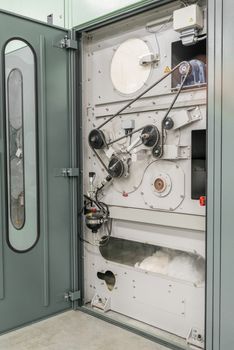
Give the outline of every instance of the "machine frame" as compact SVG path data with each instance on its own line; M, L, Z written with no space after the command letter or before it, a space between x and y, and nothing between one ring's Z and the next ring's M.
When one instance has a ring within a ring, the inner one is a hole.
M234 175L234 165L230 160L230 152L233 146L234 121L231 117L234 106L233 98L229 93L231 85L230 78L234 72L233 64L230 59L234 54L234 46L230 41L230 35L233 31L233 21L232 17L233 5L232 0L208 0L208 59L209 63L208 74L208 107L207 120L208 124L207 131L208 136L207 151L208 164L207 195L206 256L207 260L206 273L206 350L223 350L232 348L233 342L233 316L234 302L233 298L234 288L234 283L230 278L230 267L234 262L232 247L234 243L234 238L230 231L233 226L233 218L232 207L234 191L230 184ZM75 169L81 162L81 137L82 132L81 93L82 80L80 55L79 36L85 31L87 32L157 7L174 1L167 0L148 0L73 28L70 33L72 40L78 40L78 50L70 50L69 55L69 85L70 89L69 102L69 113L72 117L70 128L70 137L72 146L70 163ZM76 232L81 232L82 226L76 215L81 206L82 194L82 169L79 169L80 177L71 179L70 193L72 200L71 225L72 237L71 253L72 281L71 287L74 292L80 290L82 298L83 281L82 246ZM73 309L89 313L95 316L174 349L182 349L179 344L172 344L168 339L156 338L153 334L147 333L132 326L118 322L106 316L84 308L81 301L71 297ZM26 19L32 22L36 21Z
M220 112L220 107L221 95L217 96L217 82L220 81L221 74L222 55L221 51L222 45L221 33L222 23L222 4L219 0L207 0L208 21L207 30L208 35L207 44L207 54L209 63L208 76L207 132L208 137L207 146L207 156L208 160L207 167L207 205L206 228L206 251L207 255L206 266L206 344L206 350L216 349L220 335L218 332L214 332L214 328L218 330L220 320L219 316L220 308L220 268L219 262L220 256L220 241L221 231L220 227L221 193L221 171L222 157L221 153L222 145L222 116ZM77 101L74 101L79 123L81 123L82 118L81 97L81 90L80 86L82 85L80 47L79 37L84 32L88 32L149 10L174 1L147 1L113 13L94 20L76 27L72 29L72 35L73 39L78 40L78 51L74 62L78 68L74 94L79 96ZM143 331L135 327L117 321L109 317L83 307L79 303L79 306L73 306L85 312L138 334L174 349L182 349L180 345L175 343L173 344L167 339L159 338L152 334ZM82 296L82 261L80 261L79 268L79 282ZM82 230L82 224L78 222L79 230ZM81 255L81 245L77 248ZM82 150L80 150L78 157L81 157ZM81 204L78 198L78 205L80 208ZM78 197L82 199L81 192ZM217 70L217 75L212 73ZM213 173L217 173L214 179ZM214 188L217 189L214 195ZM81 129L81 124L79 124L79 129ZM214 151L216 155L214 158Z

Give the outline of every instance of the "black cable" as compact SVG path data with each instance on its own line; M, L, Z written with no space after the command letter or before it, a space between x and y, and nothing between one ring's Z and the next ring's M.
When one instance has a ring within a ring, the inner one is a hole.
M96 245L85 239L79 234L78 235L80 241L83 242L84 242L93 246L98 246L100 247L105 245L108 244L112 231L112 219L110 219L108 218L109 214L109 209L108 205L98 200L97 195L100 190L101 189L97 189L95 196L97 200L93 200L93 199L86 195L84 195L84 199L85 198L90 202L88 203L82 207L81 211L77 214L80 216L83 212L87 205L93 202L99 209L103 211L105 215L105 219L109 220L110 222L110 226L108 226L108 222L106 222L107 229L108 235L102 237L98 244Z
M108 123L113 119L119 115L125 110L129 107L135 102L148 92L158 84L170 75L177 69L179 68L182 63L182 62L177 65L169 72L164 75L159 79L151 85L145 90L138 95L132 100L128 102L125 106L121 107L117 112L108 119L103 122L97 129L101 129L102 127Z
M132 100L130 101L123 107L108 119L101 124L97 129L100 129L109 122L116 117L126 109L149 91L163 80L170 75L181 66L184 62L180 62L179 64L174 67L171 71L167 73L142 92ZM174 105L184 85L184 83L187 78L189 74L189 68L187 72L183 77L184 78L178 91L167 111L162 121L161 128L161 135L160 152L158 156L157 154L157 158L162 157L163 153L163 139L164 131L163 124L164 122ZM145 128L143 127L142 127L124 135L108 143L104 140L106 147L107 147L129 136L131 136L137 132L142 130ZM92 150L95 154L102 165L105 169L108 174L110 174L108 168L103 161L96 150L90 145L90 146ZM188 65L190 64L186 62Z
M108 235L105 239L109 239L112 229L112 219L109 218L109 214L110 214L108 205L104 202L100 202L98 198L98 194L104 186L104 184L96 190L95 195L95 200L86 195L83 196L91 202L89 203L94 203L101 210L102 210L105 216L104 220L106 220ZM160 82L175 71L182 64L180 63L156 82L123 107L116 113L111 117L99 126L98 129L99 129L116 117L127 108L150 90ZM179 89L167 111L162 121L161 126L161 149L159 157L163 156L163 149L164 123L175 103L180 93L189 74L189 68L186 74L183 76L181 84ZM112 144L122 139L132 135L141 130L145 128L143 127L128 133L121 137L106 144L107 147ZM93 151L109 175L109 170L98 154L94 148L90 146ZM85 243L93 244L81 237L80 237ZM108 220L110 220L110 228L108 225Z
M94 200L88 196L86 195L84 195L84 198L88 199L92 204L92 202L100 209L102 209L101 206L99 206L98 202L95 200Z
M102 237L100 241L101 243L104 239L104 243L94 244L87 240L83 238L79 235L79 240L82 242L84 242L90 245L95 246L101 247L107 245L109 241L109 237L111 236L107 235L109 236L104 236L104 238Z
M111 235L112 229L112 219L110 218L109 217L110 214L109 207L106 203L99 201L98 196L98 194L102 188L102 186L100 189L100 187L96 190L95 197L95 201L101 206L102 206L104 213L105 213L107 222L106 223L109 236ZM110 229L108 226L108 221L110 221Z
M107 167L97 152L94 148L90 145L91 148L93 152L94 152L98 159L101 163L103 167L104 167L108 174L109 174L108 168ZM109 145L107 144L106 144L107 146Z
M182 81L180 86L177 92L177 93L174 98L165 115L162 121L164 124L164 122L168 116L172 109L181 91L188 76L189 72L190 71L188 71L185 76L184 74L182 77Z
M99 204L106 215L107 219L108 218L110 211L109 213L109 209L108 205L103 202L100 202L98 198L98 194L104 186L101 187L100 187L96 190L95 197L95 202Z
M182 80L180 87L177 92L174 98L165 115L163 119L162 118L161 127L161 141L160 145L161 147L160 154L156 157L159 158L159 157L161 158L163 154L163 150L164 142L163 144L164 130L164 123L172 109L182 89L187 78L189 74L189 69L185 75L183 75Z

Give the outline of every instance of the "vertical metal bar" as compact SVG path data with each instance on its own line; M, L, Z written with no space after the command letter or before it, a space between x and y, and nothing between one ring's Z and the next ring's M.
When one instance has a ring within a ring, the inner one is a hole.
M219 297L216 302L219 302L219 324L218 322L220 336L219 337L219 349L233 349L233 340L234 320L233 316L234 304L234 280L232 274L232 268L234 264L234 253L233 255L234 239L233 231L234 223L233 207L234 189L233 185L234 169L234 163L232 158L234 127L234 122L233 113L234 109L233 88L234 68L233 64L234 46L233 33L234 35L233 21L234 5L233 0L222 0L222 11L219 12L222 17L222 26L220 26L220 35L222 42L220 49L222 53L222 72L220 86L221 84L222 102L221 106L222 110L222 157L221 198L221 236L219 249L220 251L219 270L220 278Z
M71 49L69 52L69 63L68 67L69 71L69 92L70 90L69 99L69 110L70 132L71 138L70 151L71 157L70 159L72 167L78 167L78 158L77 154L78 142L78 138L79 132L77 123L76 108L76 90L75 85L76 79L75 70L76 72L75 61L75 57L76 53ZM72 225L71 226L72 233L71 242L71 269L72 277L71 275L72 287L73 290L78 290L79 288L78 277L79 279L78 264L78 234L77 236L78 227L77 223L78 209L77 197L78 193L79 177L74 177L69 184L71 184L70 191L72 200L71 221ZM78 305L78 301L73 301L73 308L76 309ZM73 34L71 31L71 38L74 39Z
M208 6L209 10L207 11L208 19L208 46L207 44L208 52L208 88L207 121L207 132L208 136L207 141L207 166L208 170L207 189L207 224L206 251L207 268L206 275L206 350L213 350L213 282L214 278L213 261L213 251L214 241L213 237L214 223L214 168L215 156L213 150L215 141L214 140L214 128L215 124L214 115L214 103L215 99L214 95L215 79L215 22L214 18L215 12L215 0L209 0Z
M214 268L213 281L213 312L214 316L213 325L213 346L212 350L220 350L220 286L221 276L220 272L221 266L221 248L220 250L221 242L221 210L222 206L221 202L222 192L222 80L223 72L222 68L223 62L222 51L223 39L222 34L223 20L222 22L223 1L216 1L215 20L215 50L214 54L215 56L215 91L214 96L215 100L214 107L214 135L215 141L213 151L214 156L215 154L214 167L214 186L213 190L214 196L214 225L213 229L214 241L214 249L213 264Z
M2 188L3 181L1 181L0 188L0 216L1 214L0 222L1 226L0 227L1 232L0 235L0 300L4 299L4 231L3 214L4 196L2 192ZM2 169L3 169L2 154L0 154L0 168L2 172L1 176L1 180L3 180L3 178L2 178L4 175Z
M221 199L222 193L221 189L222 169L222 63L222 39L222 31L223 23L222 19L223 5L222 1L216 0L209 0L208 3L208 129L208 177L207 235L207 276L206 299L206 350L220 350L220 267L221 221Z
M48 195L47 197L48 189L48 175L47 166L48 162L47 155L47 131L46 108L46 85L45 81L46 77L45 52L45 37L42 35L40 35L40 46L39 69L39 82L40 86L39 91L40 100L39 104L40 110L40 117L41 125L40 129L41 135L40 134L41 143L40 148L41 152L41 156L40 158L41 162L40 166L41 176L41 188L40 192L41 196L41 203L42 225L43 247L43 274L44 284L43 289L44 305L46 308L49 304L49 247L48 224Z
M5 52L0 56L0 68L1 66L0 75L0 85L1 89L0 98L0 153L0 300L4 299L5 295L5 283L4 266L5 262L4 255L4 249L6 238L6 215L7 207L6 198L5 194L7 190L5 175L5 161L4 157L5 153L4 137L5 131L4 133L5 125L5 107L4 109L5 103L4 104L5 96L5 78L4 80L5 69L3 69L4 65L4 58Z
M68 28L68 29L72 28L73 22L73 5L72 0L64 0L64 28Z
M75 30L73 35L76 35L76 39L78 42L78 49L76 52L76 59L75 63L76 69L75 73L76 81L76 90L75 94L76 98L76 108L77 130L78 137L77 144L78 154L77 154L80 173L83 175L83 156L82 139L83 117L83 108L82 81L83 61L82 63L83 55L83 42L82 35L78 35ZM84 292L84 272L83 249L83 244L79 238L78 241L78 269L78 277L79 289L81 293L81 298L79 306L83 304ZM79 213L81 212L83 205L83 176L81 176L80 176L78 184L78 197L77 204ZM77 228L79 236L83 237L83 222L81 218L82 217L78 217L77 224Z

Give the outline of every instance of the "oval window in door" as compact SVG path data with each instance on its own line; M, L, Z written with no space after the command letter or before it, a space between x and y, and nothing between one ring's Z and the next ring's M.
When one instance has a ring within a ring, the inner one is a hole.
M13 68L8 75L7 84L8 108L8 121L9 155L8 153L9 161L9 184L10 214L11 223L15 229L22 229L25 221L25 201L24 194L25 196L24 167L24 158L23 135L23 77L21 71L17 68Z
M38 204L37 173L37 147L35 90L35 58L34 53L31 48L25 41L13 39L5 45L5 80L6 102L6 120L7 164L8 204L8 243L13 250L20 252L24 252L29 250L36 244L38 237Z

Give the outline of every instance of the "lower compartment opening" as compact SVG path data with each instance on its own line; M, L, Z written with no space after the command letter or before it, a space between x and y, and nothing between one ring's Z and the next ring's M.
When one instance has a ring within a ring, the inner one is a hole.
M100 247L100 252L103 258L112 262L134 267L142 270L185 281L191 282L197 285L204 283L205 277L205 259L201 256L192 252L188 252L154 245L133 241L123 239L114 237L110 237L108 244ZM105 274L98 272L98 279L102 276L105 281L115 280L113 273L108 270Z
M85 267L88 271L84 303L84 307L100 316L120 323L124 323L156 337L164 338L184 349L189 349L188 344L202 348L204 347L204 307L200 307L205 304L205 260L202 255L194 251L175 249L154 244L145 243L116 237L110 237L108 243L99 247L86 246L85 251L85 257L89 263Z

